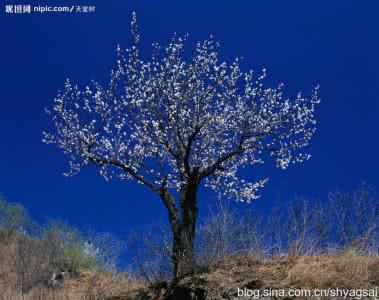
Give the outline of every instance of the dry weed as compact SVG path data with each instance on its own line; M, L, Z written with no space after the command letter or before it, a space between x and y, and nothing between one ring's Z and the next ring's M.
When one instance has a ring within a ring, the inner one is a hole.
M369 287L370 266L378 262L379 259L371 256L356 255L353 251L347 251L339 255L331 256L308 256L299 257L294 264L288 271L288 283L299 287L318 288L347 288L351 289Z

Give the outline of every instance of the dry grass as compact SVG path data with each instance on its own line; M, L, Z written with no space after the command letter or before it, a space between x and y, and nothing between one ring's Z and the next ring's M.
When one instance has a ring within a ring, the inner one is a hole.
M359 255L351 251L347 251L339 255L329 256L321 256L299 257L294 264L288 271L288 276L287 280L289 284L297 287L320 288L350 288L348 289L366 288L370 286L370 278L372 266L374 266L379 263L379 259L376 257Z
M258 289L282 289L297 288L318 289L337 288L356 289L374 287L375 280L372 276L376 276L376 286L379 281L379 258L359 255L352 251L348 251L334 256L330 255L320 256L291 256L275 257L270 259L248 255L238 255L230 256L207 270L181 279L177 285L179 291L202 295L206 294L209 299L224 299L226 296L234 300L237 288ZM146 294L155 292L154 297L145 299L167 299L159 295L165 295L167 288L163 287L158 291L148 287ZM116 299L143 299L141 298L125 297Z
M8 239L4 239L0 241L0 300L91 300L101 300L110 298L132 290L135 290L143 287L143 284L136 280L128 278L125 274L117 273L82 270L77 276L65 279L63 288L58 289L49 288L40 284L34 287L26 293L22 294L19 281L14 264L14 259L16 252L16 245L14 240Z
M142 283L136 280L130 279L124 276L120 275L102 272L81 272L80 277L69 280L65 285L64 290L71 293L74 297L71 299L91 300L95 300L106 299L118 296L124 293L145 287Z
M363 255L353 250L347 250L342 252L335 251L335 255L290 256L276 257L268 259L251 255L245 256L234 256L224 260L216 269L220 269L236 274L240 273L245 274L253 272L262 284L267 287L276 287L321 288L343 288L350 289L367 288L371 286L379 284L379 256Z
M48 299L61 300L103 300L118 296L145 287L140 282L116 275L108 273L102 273L86 271L82 271L78 277L67 279L64 286L62 289L54 289L43 287L36 287L24 295L14 290L14 285L10 282L7 284L3 284L0 290L0 300L44 300Z
M221 291L228 294L234 292L236 287L259 288L345 288L352 289L373 287L373 276L379 277L379 257L361 255L353 251L345 251L345 252L333 255L294 256L276 257L268 259L251 255L238 255L230 256L218 264L211 267L205 271L183 279L181 283L184 286L196 286L207 291L215 296ZM36 287L23 296L15 290L14 278L3 272L1 277L0 300L40 300L44 299L67 300L142 299L140 295L150 295L151 299L162 299L167 287L148 287L142 283L124 276L104 272L82 271L78 277L66 279L63 288L56 290L43 287ZM379 282L379 278L374 278L374 282Z

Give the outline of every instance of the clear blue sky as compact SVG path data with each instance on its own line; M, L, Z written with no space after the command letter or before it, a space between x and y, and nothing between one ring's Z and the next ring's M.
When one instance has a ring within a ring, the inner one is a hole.
M62 176L65 166L65 157L56 149L41 142L41 131L49 125L43 108L49 105L67 77L82 85L93 78L100 81L108 79L109 71L114 62L116 43L127 46L129 42L129 22L132 9L136 10L145 54L149 52L151 41L165 42L173 32L190 33L193 40L204 39L211 33L222 43L221 52L225 58L244 56L246 67L257 69L268 68L270 82L286 82L290 96L298 90L309 92L314 83L320 83L322 101L318 113L319 127L311 146L312 159L306 163L283 171L274 168L272 162L261 168L247 170L252 178L269 176L270 182L262 192L262 198L252 205L266 208L272 205L278 193L284 201L296 194L306 195L314 199L325 197L328 191L337 188L352 190L362 179L379 187L379 142L378 138L379 126L379 2L375 0L350 0L226 1L95 1L6 1L11 4L95 5L97 12L89 14L52 14L9 15L4 12L5 2L1 2L0 23L1 38L0 93L0 191L8 200L22 202L36 219L42 220L46 217L61 218L76 226L121 233L160 218L165 220L166 214L158 198L142 186L131 182L105 181L90 167L77 176L68 178ZM214 200L214 195L202 191L200 199L200 209L204 212L209 201Z

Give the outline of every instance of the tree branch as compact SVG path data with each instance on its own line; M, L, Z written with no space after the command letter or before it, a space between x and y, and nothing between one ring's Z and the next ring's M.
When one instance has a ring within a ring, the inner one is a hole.
M161 187L159 187L135 172L132 168L127 166L116 160L100 158L95 156L92 153L88 158L90 161L97 165L109 165L117 167L123 170L129 174L135 179L141 183L145 184L147 186L157 193L161 193Z
M196 126L194 132L189 136L185 151L184 158L184 165L187 175L190 176L191 170L190 164L189 161L191 152L192 144L195 139L197 134L200 132L201 128L201 126Z

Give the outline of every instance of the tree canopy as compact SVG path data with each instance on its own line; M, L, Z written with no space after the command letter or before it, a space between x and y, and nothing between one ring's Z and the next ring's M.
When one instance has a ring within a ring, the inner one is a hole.
M134 13L131 24L132 46L126 49L117 48L117 61L111 72L109 82L102 84L94 81L82 89L67 80L64 89L55 98L53 107L47 111L52 117L54 128L44 133L44 142L57 145L68 156L70 168L66 175L73 175L83 167L91 163L98 165L101 175L108 178L134 179L158 192L164 189L179 192L195 171L199 182L204 181L206 186L220 193L242 201L249 201L257 197L257 190L267 182L265 178L255 182L248 182L239 175L241 167L259 165L272 155L279 168L285 169L292 163L299 163L311 157L306 150L315 131L315 106L319 103L318 86L314 88L310 96L306 97L300 93L292 99L285 96L283 92L284 84L269 88L265 83L266 69L257 74L252 71L242 71L240 58L228 62L221 60L218 53L219 46L213 37L195 44L190 55L185 54L187 38L174 35L166 47L153 43L151 59L145 60L139 53L139 34Z

